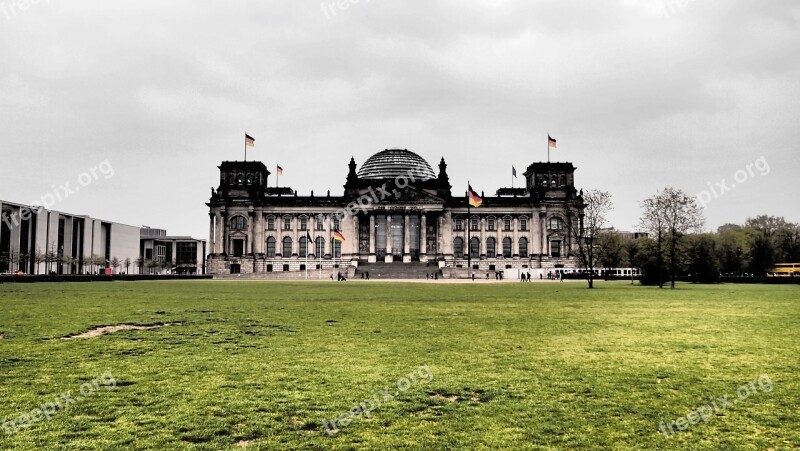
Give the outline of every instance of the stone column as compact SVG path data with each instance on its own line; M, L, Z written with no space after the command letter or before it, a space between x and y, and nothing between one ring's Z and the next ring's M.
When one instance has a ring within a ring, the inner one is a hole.
M222 229L223 229L222 241L221 246L222 244L222 252L228 255L230 254L229 243L229 231L228 216L227 212L223 212L221 220L223 225Z
M479 220L480 234L479 257L487 254L486 239L486 218L482 216Z
M386 245L386 255L385 262L391 262L393 257L392 254L393 249L392 248L392 216L387 211L386 220L386 228L387 228L386 232L387 236Z
M208 244L211 255L215 252L214 246L215 240L215 214L210 212L209 215L210 222L209 227L209 237ZM204 254L203 259L207 258Z
M410 215L406 214L404 218L404 238L403 261L405 262L410 262L411 259L410 254Z
M299 256L300 252L299 253L300 245L300 234L298 233L299 227L299 215L293 215L292 218L293 248L292 254L295 254Z
M424 210L420 216L420 255L421 259L426 256L428 251L427 248L427 216Z
M513 238L512 239L512 257L519 254L519 220L517 216L512 219Z
M376 252L376 241L377 237L376 235L375 218L375 214L370 214L369 219L369 223L370 231L369 229L370 245L369 250L371 256L374 256Z
M265 254L265 228L264 217L262 208L258 208L256 211L255 233L254 244L254 253L259 254Z
M549 256L549 250L546 233L547 232L546 217L546 211L542 211L540 214L540 230L541 234L540 241L541 245L540 246L541 252L539 253L545 256Z
M325 229L326 235L325 239L330 241L330 254L332 258L335 253L335 240L331 237L333 237L332 233L333 229L333 214L331 214L328 221L326 221Z
M224 227L221 212L218 210L215 214L215 235L213 253L220 254L224 252L223 237L223 229Z
M354 237L353 241L354 245L353 255L357 258L361 257L360 256L360 220L358 216L354 214L353 218L354 232Z
M248 253L252 254L256 254L255 244L256 222L256 213L252 206L248 212L248 233L246 245L244 254L247 255Z

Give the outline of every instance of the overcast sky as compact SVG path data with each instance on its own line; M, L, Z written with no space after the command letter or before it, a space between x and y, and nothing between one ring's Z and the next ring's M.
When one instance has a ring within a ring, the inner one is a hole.
M639 202L665 186L676 186L695 196L708 189L707 228L761 214L779 215L800 222L798 143L800 139L800 4L797 0L751 1L694 0L532 1L528 0L370 1L159 1L29 0L0 0L0 153L0 199L28 204L67 182L74 188L87 172L107 159L115 175L98 177L51 208L129 224L168 228L168 233L208 237L207 203L221 161L242 159L245 130L257 139L248 157L285 168L280 181L304 193L341 193L351 155L359 165L375 152L392 147L407 148L426 158L433 167L444 156L455 192L463 191L468 178L476 189L488 193L511 184L511 165L521 174L530 163L547 159L547 133L559 140L550 159L575 163L578 188L610 190L616 207L611 220L618 229L634 229L640 214Z

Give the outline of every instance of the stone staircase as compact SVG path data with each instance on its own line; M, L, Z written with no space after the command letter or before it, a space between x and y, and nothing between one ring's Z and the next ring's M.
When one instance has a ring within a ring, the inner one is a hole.
M433 278L434 273L438 273L438 277L442 279L442 275L438 267L435 263L426 264L428 263L412 262L414 263L361 263L354 273L351 277L357 279L361 279L362 275L369 271L370 280L393 279L417 279L426 280L426 274Z

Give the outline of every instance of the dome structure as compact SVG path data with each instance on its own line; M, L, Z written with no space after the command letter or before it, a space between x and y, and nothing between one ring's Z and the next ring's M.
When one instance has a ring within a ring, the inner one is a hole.
M404 149L386 149L370 157L361 167L358 172L358 177L362 179L380 179L395 178L412 174L415 178L423 180L437 178L429 163L415 153Z

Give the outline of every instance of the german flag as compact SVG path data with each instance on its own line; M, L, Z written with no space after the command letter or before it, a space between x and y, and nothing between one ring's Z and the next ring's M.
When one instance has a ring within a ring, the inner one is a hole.
M279 175L283 175L283 168L279 165L277 165L277 174Z
M345 238L338 230L334 230L333 233L333 239L337 241L343 242L347 240Z
M474 191L471 186L472 185L468 185L468 192L469 204L473 207L477 208L481 206L483 201L481 197L476 193Z
M549 148L557 148L557 141L548 134L548 144Z
M254 147L254 142L255 142L254 138L247 134L245 134L245 143L246 147Z

